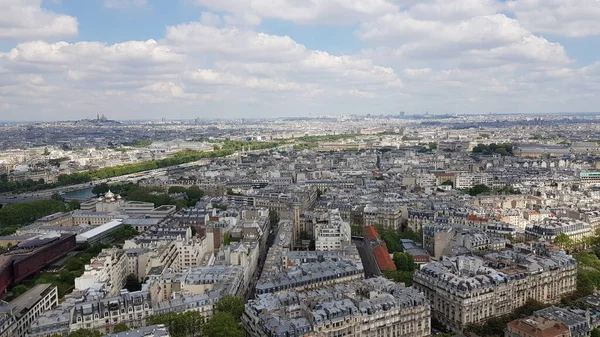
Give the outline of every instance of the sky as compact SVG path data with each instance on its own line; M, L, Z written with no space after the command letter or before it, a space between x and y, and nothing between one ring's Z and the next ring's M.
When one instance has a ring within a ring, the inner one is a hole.
M0 0L0 120L36 121L94 118L98 113L115 120L168 118L172 119L304 116L363 114L425 113L446 114L593 112L600 111L600 0Z

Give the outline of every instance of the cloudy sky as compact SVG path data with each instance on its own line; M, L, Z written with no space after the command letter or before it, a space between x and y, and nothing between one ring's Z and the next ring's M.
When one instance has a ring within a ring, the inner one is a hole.
M114 119L276 116L303 116L324 114L409 113L567 112L600 110L600 1L595 0L69 0L0 0L0 120L62 120L94 117L98 112Z

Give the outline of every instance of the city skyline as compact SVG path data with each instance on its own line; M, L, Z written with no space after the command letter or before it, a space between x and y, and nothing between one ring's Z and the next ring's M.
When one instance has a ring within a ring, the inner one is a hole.
M600 101L597 94L600 69L596 46L600 45L600 2L593 0L553 1L513 0L400 1L384 0L298 2L290 0L281 0L274 3L260 0L243 1L181 0L170 2L151 0L44 1L40 0L0 0L4 10L0 15L0 121L70 120L105 114L119 120L311 116L318 115L382 114L434 112L440 114L535 113L569 111L593 112Z

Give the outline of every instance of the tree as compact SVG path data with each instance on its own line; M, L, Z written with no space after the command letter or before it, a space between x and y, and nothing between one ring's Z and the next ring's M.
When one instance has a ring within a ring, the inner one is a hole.
M184 187L180 186L170 186L168 189L168 193L170 194L183 193L184 193L188 190Z
M81 204L79 200L73 199L68 202L68 209L71 210L76 210L81 208Z
M216 337L244 337L245 335L244 331L240 328L239 323L234 316L228 313L224 312L216 312L210 320L206 322L203 328L203 333L205 336Z
M189 188L188 188L186 192L187 195L189 199L196 200L200 200L204 195L204 191L202 190L197 186L193 186Z
M448 179L449 180L444 181L441 185L453 186L453 184L452 180Z
M412 271L388 270L389 271L385 271L384 276L389 279L399 283L403 283L407 286L411 286L413 278L414 272Z
M554 242L556 244L562 248L565 249L571 246L573 243L572 239L568 235L564 233L560 233L555 237Z
M469 195L474 196L481 194L488 193L492 190L487 186L483 184L479 184L472 187L467 191Z
M126 278L125 286L124 286L129 292L137 291L141 290L142 285L139 280L138 277L133 274L129 274Z
M0 225L4 230L8 227L15 226L14 230L20 226L29 224L41 217L49 215L54 213L67 211L64 203L56 200L41 200L37 201L34 201L22 203L6 205L0 209ZM12 234L3 232L2 235L7 235Z
M20 296L29 290L30 289L26 286L21 284L22 285L17 285L12 289L13 297L15 297L15 298Z
M170 313L151 316L148 320L148 325L163 324L168 328L172 337L186 337L199 335L202 331L204 323L204 317L198 312L192 311L181 313Z
M75 331L74 331L69 334L68 337L102 337L102 335L100 332L93 330L84 329L80 329Z
M402 271L408 271L410 272L414 271L414 261L413 257L409 254L408 253L404 253L396 252L393 256L393 260L396 266L397 270Z
M188 201L184 199L180 199L175 202L176 209L179 210L183 208L187 208L189 203L188 202Z
M244 308L244 302L241 297L233 296L224 296L219 299L220 300L216 303L215 308L217 312L223 312L231 314L235 318L239 320L243 314Z
M276 210L272 209L269 210L269 215L270 225L273 227L277 226L280 220L279 216Z
M590 336L593 337L600 337L600 329L596 328L593 328L591 331L591 332Z
M54 193L51 197L52 200L60 201L60 202L64 203L65 201L64 197L61 195L57 193Z
M113 329L113 333L116 333L125 332L129 330L130 330L128 326L124 323L118 323L120 324L116 324Z
M98 185L95 185L92 189L92 193L96 194L97 196L102 195L108 192L110 188L108 184L106 183L102 183Z

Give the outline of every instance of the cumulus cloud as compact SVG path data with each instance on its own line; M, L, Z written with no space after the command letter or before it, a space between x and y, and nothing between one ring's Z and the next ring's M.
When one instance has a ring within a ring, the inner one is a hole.
M271 18L287 20L301 24L345 24L359 21L369 17L380 15L398 9L392 1L382 0L309 0L303 1L291 0L195 0L195 4L217 11L231 12L235 17L253 17L258 25L261 18Z
M514 0L506 3L507 10L513 12L518 20L527 28L535 32L551 34L559 36L578 37L600 35L600 1L594 0L571 0L567 1L561 0Z
M269 115L320 113L386 113L400 110L471 113L497 111L585 110L599 103L600 63L577 67L563 46L553 40L553 24L542 20L563 20L556 28L574 25L572 31L561 35L583 36L596 34L595 23L584 24L595 15L594 5L578 0L572 2L588 6L589 12L575 18L576 10L556 0L545 2L530 0L329 0L195 0L199 21L167 26L164 34L145 41L124 41L113 44L91 41L68 42L52 40L62 35L35 32L66 16L42 10L39 1L0 0L12 6L13 15L9 17L0 12L0 33L20 30L23 39L0 53L0 110L37 120L39 112L55 118L79 118L81 114L107 112L121 118L164 116L166 111L173 112L173 117L191 117L211 115L234 116L250 113ZM333 48L312 48L291 36L260 30L269 19L287 20L298 25L294 29L303 29L307 25L345 24L349 35L354 34L362 47L351 53L332 52ZM147 2L106 0L105 5L114 8L138 8ZM41 20L16 20L14 8L29 8L28 17Z
M0 0L0 40L51 39L76 36L78 32L78 22L76 18L66 15L59 14L48 11L41 8L41 0Z

